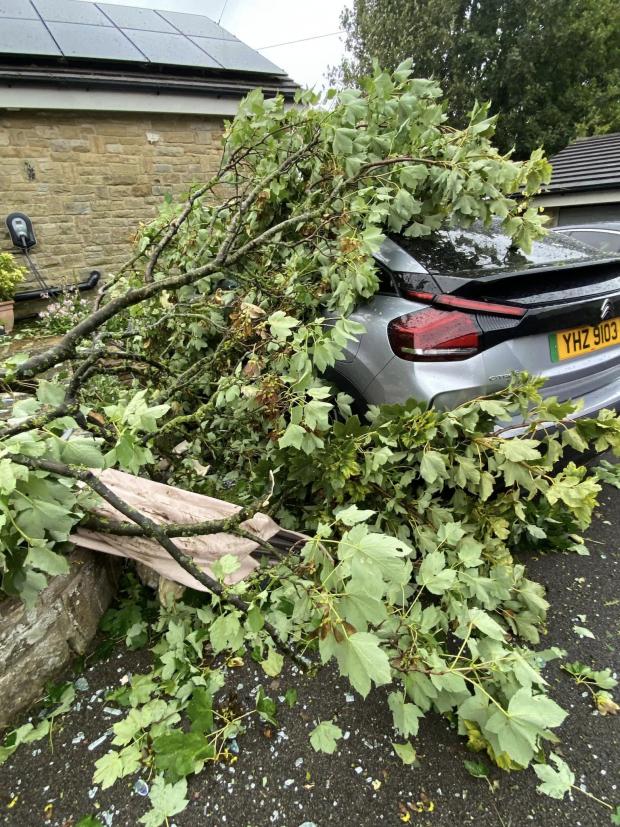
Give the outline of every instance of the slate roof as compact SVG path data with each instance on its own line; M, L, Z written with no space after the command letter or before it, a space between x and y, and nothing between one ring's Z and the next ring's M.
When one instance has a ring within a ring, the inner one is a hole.
M175 78L171 91L205 91L203 81L221 93L244 94L248 89L261 85L267 92L283 91L289 98L297 87L284 71L206 16L79 0L0 0L0 81L13 79L25 82L76 82L85 76L92 86L108 81L122 86L124 81L142 81L157 77L158 88L165 88L167 79Z
M610 189L620 187L620 132L605 135L579 139L549 159L553 168L552 180L546 189L548 193Z

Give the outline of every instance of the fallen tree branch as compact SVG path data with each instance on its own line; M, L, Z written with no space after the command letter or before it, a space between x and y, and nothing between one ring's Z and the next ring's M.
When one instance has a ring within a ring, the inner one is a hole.
M164 527L156 523L120 498L91 471L53 461L32 458L19 454L11 454L12 460L33 470L41 470L60 476L69 477L84 483L114 508L140 527L145 535L158 542L181 567L213 594L233 606L246 615L251 607L237 595L230 594L225 586L204 572L172 541ZM309 665L307 660L283 641L275 627L265 620L264 627L282 653L288 656L304 669Z

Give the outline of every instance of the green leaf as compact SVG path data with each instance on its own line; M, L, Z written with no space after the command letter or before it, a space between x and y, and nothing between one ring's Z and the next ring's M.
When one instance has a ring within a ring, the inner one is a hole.
M559 726L564 720L567 714L554 701L543 695L533 695L530 688L523 687L514 694L509 703L507 711L496 710L490 716L485 728L490 732L497 735L500 751L508 754L511 759L521 766L526 767L539 749L539 740L543 734L547 733L548 728Z
M391 692L388 697L388 705L392 713L393 717L394 726L403 737L416 736L418 732L419 720L425 714L414 704L405 702L405 698L401 692Z
M468 773L472 776L478 778L484 778L488 777L489 773L488 767L480 762L471 760L464 760L463 763Z
M417 582L433 594L442 594L450 588L454 583L457 577L457 571L445 567L445 554L439 550L426 554L418 571L416 578Z
M174 784L166 784L162 776L157 776L151 785L149 797L152 809L138 820L147 827L158 827L168 821L170 817L184 810L188 803L187 794L187 782L184 778Z
M312 746L315 751L329 754L333 754L337 747L337 741L342 738L342 730L330 720L321 721L310 733L310 741Z
M263 660L260 664L264 672L271 677L275 677L280 674L284 663L284 657L273 648L269 648L267 658Z
M368 521L376 512L373 510L364 510L360 509L354 504L347 507L336 510L335 514L338 520L348 526L352 526L358 523Z
M261 717L262 718L270 723L276 725L276 714L277 708L275 702L270 697L266 696L262 687L259 687L256 702L256 709Z
M371 689L371 681L374 681L377 686L386 684L391 682L391 670L386 652L381 648L379 638L372 634L363 632L359 632L346 637L342 645L343 653L338 659L341 673L347 676L353 687L365 698Z
M239 619L239 612L228 612L217 617L211 625L209 632L209 638L215 655L226 649L235 651L241 647L243 643L243 631Z
M211 568L218 580L222 581L229 575L237 571L241 565L239 558L237 556L230 554L226 554L217 559L216 562L211 565Z
M533 695L529 689L522 688L513 695L508 706L508 713L510 717L515 718L543 729L560 726L568 715L555 701L541 694Z
M191 722L191 730L200 733L208 733L212 731L213 727L213 711L212 707L213 701L211 693L204 687L199 686L194 689L191 699L187 707L187 714Z
M97 818L91 815L81 817L77 823L76 821L75 827L104 827L103 823Z
M255 605L251 607L247 614L247 626L252 633L258 633L264 626L265 620L263 615L258 606Z
M506 632L493 618L481 609L476 608L469 610L469 621L473 626L492 639L500 641L504 641L506 637Z
M293 447L297 449L301 449L303 440L306 435L305 429L299 425L291 422L288 425L282 436L278 439L278 444L280 448Z
M354 130L346 128L340 128L335 130L333 144L333 150L336 155L347 156L352 154L353 150L352 132L355 136Z
M292 330L300 324L299 320L287 315L283 310L277 310L268 317L267 321L270 327L272 336L279 340L286 340L291 334Z
M141 755L140 750L137 746L132 744L118 752L114 751L110 751L96 761L95 765L96 769L93 778L93 783L101 785L102 789L106 789L112 786L118 779L135 772L139 769Z
M23 480L28 478L28 471L25 467L12 462L10 459L4 458L0 460L0 493L7 495L12 493L15 489L18 480Z
M290 688L286 691L285 696L285 702L290 709L297 703L297 690L294 688Z
M318 429L319 430L326 430L329 426L329 414L333 407L330 403L323 402L319 400L312 400L304 406L303 416L305 422L310 430Z
M75 437L61 444L60 453L61 461L67 464L99 469L104 467L104 458L99 448L93 440L87 438Z
M25 565L30 566L52 576L67 574L70 569L67 559L45 546L31 546L26 557Z
M392 742L392 746L396 754L405 765L411 765L415 763L417 758L417 753L409 741L402 744Z
M177 730L156 737L153 741L153 749L155 753L155 765L158 770L165 773L165 778L171 781L176 781L192 773L200 772L205 761L215 757L215 749L204 733L199 731L185 732Z
M63 386L56 383L50 382L44 379L39 379L37 387L36 396L41 403L56 407L62 404L65 398L66 392Z
M420 465L420 473L422 477L427 483L431 484L435 483L438 479L446 479L448 475L446 467L445 457L441 454L434 450L427 450L423 456Z
M566 763L556 753L551 753L549 757L556 767L555 770L547 764L534 764L534 771L542 783L537 786L538 791L551 797L557 799L563 799L566 793L570 791L575 781L575 776Z
M541 458L539 448L539 444L537 440L515 437L511 439L502 440L501 448L497 451L502 453L509 461L514 462L529 461Z

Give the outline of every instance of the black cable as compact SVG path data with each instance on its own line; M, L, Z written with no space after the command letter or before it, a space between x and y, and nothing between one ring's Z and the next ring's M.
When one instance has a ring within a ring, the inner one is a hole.
M48 290L49 286L44 279L33 260L31 258L28 249L25 247L23 251L26 258L30 268L30 270L35 279L44 290Z

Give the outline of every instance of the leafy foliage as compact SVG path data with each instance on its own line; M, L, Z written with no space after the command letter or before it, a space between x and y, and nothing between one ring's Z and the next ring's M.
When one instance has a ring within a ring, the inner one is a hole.
M187 776L231 755L232 744L252 715L275 726L277 704L260 688L253 709L241 709L224 693L224 665L251 656L270 679L283 669L283 654L307 652L323 664L333 662L361 697L384 685L398 741L393 749L406 764L416 761L411 739L430 710L450 717L473 750L483 750L503 769L523 768L536 759L566 714L548 695L542 669L558 650L536 651L548 609L543 587L529 579L521 556L529 550L585 550L579 534L589 525L601 485L582 468L561 462L564 446L620 451L620 421L611 410L566 427L577 406L540 396L540 381L520 375L504 390L443 412L415 402L371 409L364 421L351 414L351 398L331 385L325 374L362 330L346 314L378 288L373 258L386 227L416 238L450 223L499 220L516 245L526 248L544 233L539 215L525 201L550 174L540 151L522 164L501 156L490 142L495 123L476 105L463 131L447 126L435 82L411 78L409 62L390 74L378 70L362 90L344 90L325 109L307 92L295 109L252 92L226 133L221 172L182 207L167 205L161 217L140 232L137 257L108 286L101 305L47 352L7 361L3 377L8 388L36 385L36 396L15 403L0 438L0 536L5 590L31 602L49 574L65 565L62 552L75 524L92 520L93 491L110 498L92 470L112 466L256 508L270 490L269 511L284 525L306 530L311 539L285 556L263 545L259 571L235 586L224 585L233 561L224 557L206 586L212 593L163 607L154 621L137 595L104 621L111 634L133 646L151 640L156 663L148 675L135 675L110 698L127 712L113 727L112 749L96 762L94 781L105 788L146 766L156 779L143 823L156 827L185 806ZM149 525L121 502L114 504L133 523L102 526L112 532L144 532L175 553L173 528ZM334 722L321 721L311 735L313 747L333 753L341 734ZM506 440L500 425L527 418L524 434ZM541 423L556 423L556 431L538 434Z
M476 101L491 101L491 110L501 116L497 137L498 146L505 152L516 146L517 157L527 157L532 149L542 144L549 153L557 152L577 137L620 130L620 53L615 40L620 22L620 12L616 0L572 0L568 2L557 0L505 0L501 2L458 2L454 0L358 0L344 10L341 21L347 35L348 54L335 74L348 83L369 73L374 59L393 69L404 59L413 56L416 75L436 78L446 93L449 115L456 124L461 123Z
M542 783L537 787L538 791L557 799L563 799L566 793L570 791L574 784L575 776L564 760L554 753L550 753L550 761L555 765L555 769L548 764L535 764L534 771Z
M17 264L13 255L8 252L0 252L0 301L12 300L16 287L26 278L27 272L26 268Z
M616 714L620 711L620 707L614 700L612 695L608 690L615 688L618 682L613 676L610 669L596 670L580 662L564 663L561 668L574 677L577 685L584 685L590 692L594 701L596 708L601 715Z

